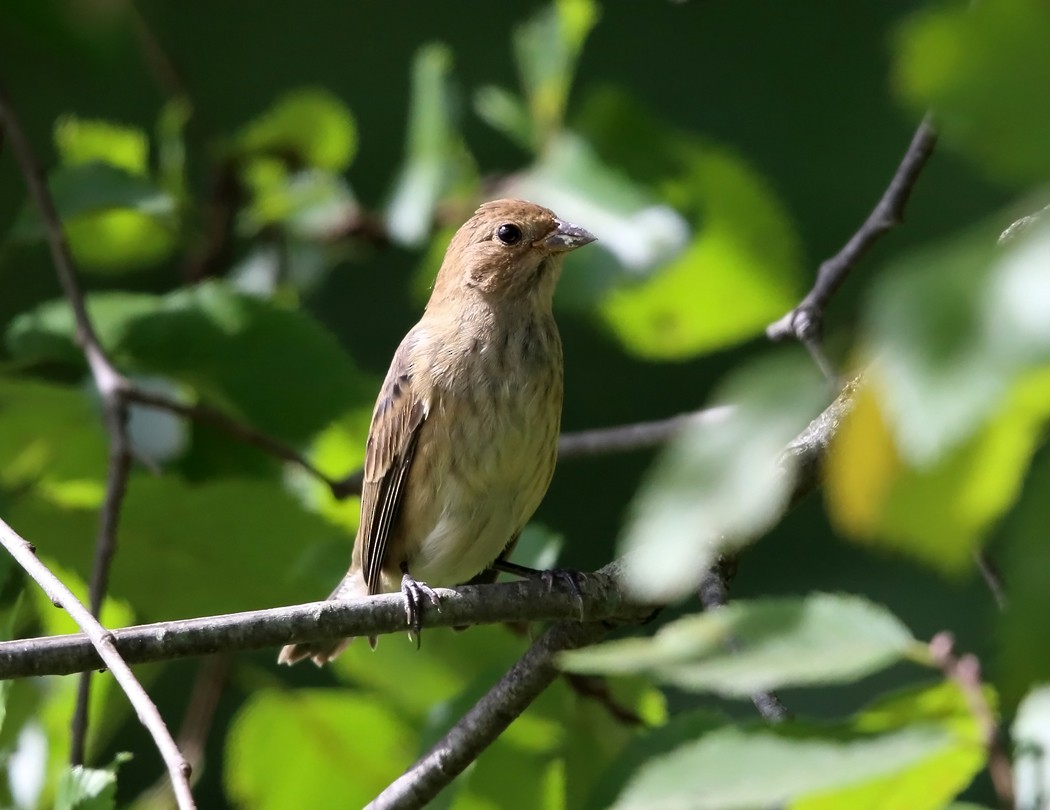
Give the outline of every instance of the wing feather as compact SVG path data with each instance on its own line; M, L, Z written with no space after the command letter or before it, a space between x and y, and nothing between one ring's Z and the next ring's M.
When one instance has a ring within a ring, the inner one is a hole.
M421 428L429 409L413 387L411 374L402 372L407 366L401 362L404 345L395 356L375 409L366 450L365 471L362 494L361 523L358 536L362 544L362 567L369 594L379 593L382 587L381 576L386 560L389 539L404 499L405 487Z

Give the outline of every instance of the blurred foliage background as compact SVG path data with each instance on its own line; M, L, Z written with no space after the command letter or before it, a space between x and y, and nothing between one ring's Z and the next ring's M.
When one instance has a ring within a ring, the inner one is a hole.
M660 624L698 609L687 596L718 535L763 532L779 495L758 485L769 457L828 402L827 389L793 347L770 347L762 330L800 299L819 265L851 235L882 193L925 109L935 108L943 142L916 187L905 223L867 257L832 303L827 329L828 352L842 371L871 370L828 464L829 484L746 552L732 593L766 630L799 609L823 629L836 614L853 619L843 634L874 637L869 664L798 675L783 660L752 663L797 715L833 725L796 728L811 760L756 743L748 706L724 680L664 671L648 646L576 663L582 670L631 672L610 682L616 698L655 732L646 732L557 683L440 800L454 808L654 806L655 797L699 790L682 775L769 782L768 794L708 793L703 806L814 805L944 807L984 766L979 734L963 698L930 669L917 643L946 628L981 659L1007 718L1048 671L1044 545L1048 460L1040 445L1047 416L1047 234L1038 220L997 248L999 233L1045 203L1050 14L1037 0L929 4L870 0L493 3L260 2L248 5L112 0L8 0L0 8L0 73L44 162L102 337L119 366L143 385L209 404L304 449L332 477L360 464L371 404L394 347L417 317L449 236L482 199L516 194L546 204L599 235L599 248L571 256L556 303L566 352L565 431L666 417L714 400L746 404L734 425L690 433L654 463L655 452L563 462L518 558L594 570L628 547L649 550L634 578L641 591L676 600ZM169 722L195 747L200 807L348 807L367 802L443 733L525 649L528 640L491 626L460 634L430 631L420 652L399 637L354 647L329 670L278 670L271 652L138 668ZM111 626L311 601L329 591L348 561L357 501L335 502L324 486L209 427L137 408L131 422L136 449L164 472L133 471L104 618ZM106 471L105 436L36 215L7 148L0 155L0 511L83 593ZM75 680L18 681L8 691L0 741L6 760L0 803L16 807L78 806L64 779ZM140 807L166 806L158 754L106 675L96 678L89 762L101 768L129 750L116 782L99 782L102 800ZM32 587L6 608L14 634L68 632L72 625ZM1005 568L1010 610L1002 613L971 562L980 544ZM778 761L812 775L842 767L839 782L788 786L776 780ZM819 642L804 634L784 641L797 659ZM678 655L717 657L689 635ZM854 594L840 606L804 596L817 591ZM968 796L991 802L986 777L978 776ZM862 767L841 766L847 746Z

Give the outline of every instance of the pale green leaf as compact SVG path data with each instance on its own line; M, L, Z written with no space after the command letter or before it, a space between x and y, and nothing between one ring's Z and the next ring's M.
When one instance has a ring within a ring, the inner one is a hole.
M727 407L715 418L703 420L686 429L659 457L633 500L620 542L621 549L629 554L625 580L632 591L642 599L661 602L687 595L719 553L741 546L764 531L784 509L793 484L793 470L780 458L785 447L819 412L828 399L825 383L811 362L800 353L790 352L762 358L734 373L713 400Z
M430 44L420 49L414 59L406 155L386 212L387 228L392 238L402 244L419 246L430 232L436 206L454 179L463 151L455 126L456 100L451 79L452 54L446 45Z
M133 175L146 175L148 170L149 144L145 133L136 128L100 120L85 119L72 115L65 115L55 123L54 141L62 162L70 166L98 161L120 168Z
M293 692L270 690L255 693L241 708L227 737L224 776L228 792L238 804L258 810L286 810L290 808L357 807L365 805L414 761L414 729L383 703L361 693L344 690L299 690Z
M661 680L692 691L712 692L729 697L743 698L759 691L806 685L852 682L905 658L917 644L905 626L888 611L861 598L842 595L818 594L807 597L735 601L726 608L680 619L662 628L654 637L614 641L561 655L561 664L571 671L601 673L647 672Z
M347 106L329 91L315 88L304 88L289 92L272 105L266 112L242 129L235 141L235 148L248 153L275 156L290 153L311 167L341 172L350 165L357 148L356 124Z
M120 753L107 768L88 768L79 765L70 767L62 776L58 787L55 804L56 810L113 810L115 807L117 771L121 765L131 759L131 754Z
M292 440L305 440L350 408L370 401L375 394L332 335L305 312L284 308L270 301L238 293L222 282L209 282L162 296L104 293L88 296L88 308L105 344L123 370L170 377L195 389L199 394L243 416L254 426ZM73 321L65 301L47 303L15 319L7 330L7 344L14 357L24 362L60 361L82 362L73 342ZM278 396L277 391L309 392L308 396Z
M896 84L915 111L936 110L938 132L945 143L966 153L994 176L1026 184L1050 178L1050 154L1046 148L1046 134L1050 129L1050 110L1044 102L1046 82L1050 72L1050 51L1045 46L1050 37L1050 8L1041 0L997 0L993 2L936 4L907 19L897 38Z

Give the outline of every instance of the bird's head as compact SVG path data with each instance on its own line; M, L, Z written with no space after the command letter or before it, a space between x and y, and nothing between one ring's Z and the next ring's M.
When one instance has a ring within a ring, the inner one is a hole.
M527 201L503 199L484 203L457 232L451 241L435 283L433 300L460 290L473 290L489 298L515 300L532 298L550 303L560 271L564 254L596 240L594 236L584 229L561 220L551 210Z

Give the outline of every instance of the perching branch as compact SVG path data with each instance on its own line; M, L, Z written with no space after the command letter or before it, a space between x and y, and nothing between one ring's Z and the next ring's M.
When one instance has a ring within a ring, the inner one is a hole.
M916 183L935 147L937 137L929 113L919 125L902 160L878 203L860 227L837 254L822 263L813 286L798 305L784 316L768 326L766 331L769 338L776 341L792 338L803 344L828 378L833 380L836 376L824 354L822 344L823 321L827 304L854 267L876 241L902 222L905 208Z
M101 345L88 313L70 249L41 165L21 125L6 87L0 82L0 121L10 140L13 155L23 175L29 195L40 215L59 281L74 316L76 342L86 358L94 383L100 397L105 426L109 439L109 459L105 495L101 509L89 590L90 611L94 617L99 614L108 583L110 566L115 549L118 524L131 464L131 446L127 428L127 404L122 393L126 380L116 369ZM71 759L74 764L83 762L88 716L90 674L85 674L81 682L72 725Z
M400 594L385 594L357 600L334 600L287 607L143 625L111 631L115 647L128 663L138 664L225 652L236 652L346 636L376 636L406 631L404 601ZM583 578L580 598L560 587L550 588L539 579L437 590L442 599L441 609L423 613L424 628L525 621L544 621L583 617L587 622L632 621L646 616L652 609L631 604L619 583L617 562ZM81 634L0 642L0 679L67 674L95 669L102 665L88 638Z
M150 733L166 764L179 807L183 810L192 810L195 806L189 784L190 767L181 754L156 707L115 646L113 634L106 630L91 613L55 575L36 556L35 549L0 519L0 542L16 561L40 586L54 603L66 610L83 632L94 653L97 664L108 668L127 696L142 723Z

